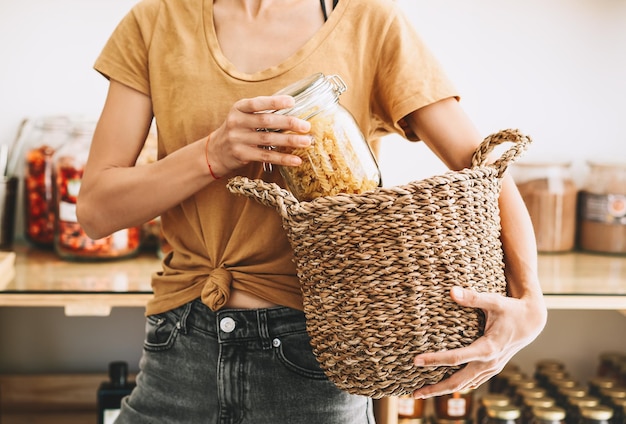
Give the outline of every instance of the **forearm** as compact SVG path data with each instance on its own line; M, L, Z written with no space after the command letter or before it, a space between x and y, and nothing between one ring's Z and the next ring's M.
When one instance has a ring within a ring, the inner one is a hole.
M109 167L93 174L85 173L77 205L77 213L81 225L91 238L100 238L108 235L117 230L143 224L186 199L208 184L212 180L206 162L204 154L205 138L186 146L158 161L147 165L124 167Z
M511 176L506 173L503 180L499 204L501 221L501 239L503 247L509 294L516 298L530 298L540 302L538 306L542 306L543 302L540 285L538 279L536 242L531 221L524 203Z

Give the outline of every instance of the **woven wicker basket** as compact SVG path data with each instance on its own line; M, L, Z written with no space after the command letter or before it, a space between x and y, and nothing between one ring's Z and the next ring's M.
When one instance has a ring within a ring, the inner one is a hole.
M455 284L480 291L506 294L498 201L502 176L509 163L523 152L531 140L516 130L504 130L486 138L474 154L471 168L446 173L402 186L378 189L359 195L340 195L317 198L310 202L298 202L292 194L273 183L237 177L228 182L230 192L247 196L276 209L280 214L293 250L303 295L304 309L313 350L323 370L335 385L348 392L376 398L406 394L424 385L435 384L459 367L417 367L412 364L416 354L464 347L483 334L484 322L482 311L460 306L450 299L449 291ZM487 155L502 142L514 143L497 161L487 165Z

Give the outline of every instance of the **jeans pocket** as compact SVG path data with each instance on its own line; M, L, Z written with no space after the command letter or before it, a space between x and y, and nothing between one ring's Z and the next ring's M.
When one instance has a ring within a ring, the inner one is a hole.
M279 336L280 343L276 350L276 354L281 363L289 370L307 378L319 380L323 380L327 379L316 358L312 351L310 343L310 339L306 330L302 332Z
M170 312L166 313L147 316L146 327L146 334L144 342L144 348L146 351L155 352L167 350L172 347L180 331L180 326L179 321L176 315Z

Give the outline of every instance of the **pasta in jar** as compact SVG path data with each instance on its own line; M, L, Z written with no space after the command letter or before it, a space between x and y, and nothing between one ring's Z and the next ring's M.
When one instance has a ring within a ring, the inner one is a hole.
M284 113L292 114L308 120L311 124L311 131L314 141L310 147L290 150L292 154L299 156L303 163L297 167L280 167L280 171L288 188L299 201L310 201L318 197L336 195L341 193L352 194L360 194L373 189L380 185L381 180L378 166L371 150L351 114L338 103L338 97L346 87L337 76L325 77L319 74L325 83L334 85L334 89L329 89L323 85L316 87L320 92L317 98L304 90L299 92L304 107L298 108L298 95L294 96L296 100L296 107Z

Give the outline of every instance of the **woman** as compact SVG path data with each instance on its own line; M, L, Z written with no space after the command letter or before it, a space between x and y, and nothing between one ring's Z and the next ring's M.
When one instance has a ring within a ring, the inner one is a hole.
M230 176L243 175L283 184L278 172L264 173L262 163L298 167L301 159L263 146L307 147L311 144L308 121L262 112L292 107L292 97L267 95L316 72L340 75L350 89L340 97L369 140L394 132L413 140L423 140L452 170L466 167L482 138L459 105L458 94L393 0L264 0L143 0L121 21L94 66L110 80L108 95L96 130L77 208L81 225L93 239L161 216L165 234L174 250L163 260L163 270L153 276L154 297L147 306L148 325L137 389L124 402L118 423L372 423L371 400L339 391L324 376L313 358L304 327L301 298L290 248L276 211L228 192L224 185ZM458 304L484 309L487 319L485 335L466 348L417 356L415 366L468 364L448 379L417 391L415 397L429 397L481 384L502 369L511 356L533 340L545 325L546 313L537 277L535 243L528 215L511 179L506 177L501 194L502 237L510 298L455 289L450 295ZM158 128L159 160L151 165L133 167L154 116ZM257 128L275 128L283 132L259 132Z

